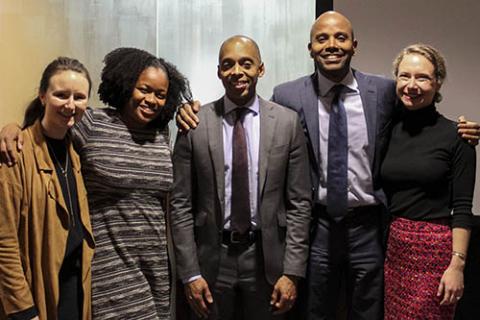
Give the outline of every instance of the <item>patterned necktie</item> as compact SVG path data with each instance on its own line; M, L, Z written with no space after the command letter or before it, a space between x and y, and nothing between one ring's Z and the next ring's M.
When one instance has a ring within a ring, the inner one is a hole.
M348 137L347 118L345 108L340 97L344 85L336 85L330 90L334 93L329 120L328 155L327 178L327 211L334 220L339 221L344 217L348 210Z
M239 108L235 110L236 115L233 133L232 177L231 214L231 230L243 234L250 230L251 222L250 210L249 189L248 155L248 153L245 131L242 122L243 118L249 110L248 108Z

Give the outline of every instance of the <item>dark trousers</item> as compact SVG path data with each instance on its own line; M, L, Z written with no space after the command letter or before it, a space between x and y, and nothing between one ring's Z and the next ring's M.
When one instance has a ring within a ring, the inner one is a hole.
M384 255L383 244L382 209L378 206L361 207L350 211L342 221L336 222L327 215L323 206L316 206L314 210L315 217L307 276L307 319L336 319L336 314L340 299L340 289L344 284L346 291L347 319L363 319L374 320L383 318L383 269Z
M219 270L215 284L209 284L212 293L214 301L209 319L234 320L254 320L283 319L283 316L273 316L270 307L270 298L274 287L268 283L265 278L262 248L260 244L261 240L257 240L257 242L247 246L239 245L229 245L222 244Z
M59 289L58 320L69 320L82 319L83 299L82 276L82 270L81 266L82 258L82 248L81 246L63 262L59 275Z

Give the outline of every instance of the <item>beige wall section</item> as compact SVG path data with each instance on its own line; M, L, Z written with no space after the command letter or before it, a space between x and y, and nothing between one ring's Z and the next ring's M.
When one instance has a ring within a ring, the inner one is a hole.
M0 0L0 69L2 73L0 80L0 126L13 121L22 122L25 108L28 102L35 97L42 71L49 62L61 55L77 58L87 67L91 74L93 83L90 105L97 107L102 106L96 95L103 56L115 48L124 46L141 48L155 54L156 42L156 2L162 0L144 0L140 1L120 0Z
M417 42L421 42L433 45L443 53L447 62L447 79L441 90L444 99L438 106L439 111L451 119L456 119L459 115L463 115L480 123L480 99L479 88L480 64L479 60L480 44L479 38L480 22L478 15L480 11L480 1L472 0L406 0L396 1L374 0L353 1L349 0L334 0L335 9L349 17L355 29L355 35L359 42L357 54L352 61L354 66L360 70L372 73L381 74L391 77L392 62L397 53L405 46ZM476 189L474 200L474 212L480 216L480 158L477 154L477 164ZM476 147L479 155L480 147Z
M58 55L67 55L64 42L67 34L67 27L62 10L61 2L57 1L15 0L0 0L0 69L2 73L0 80L0 126L12 121L19 122L23 121L23 113L28 102L36 96L41 73L46 65Z

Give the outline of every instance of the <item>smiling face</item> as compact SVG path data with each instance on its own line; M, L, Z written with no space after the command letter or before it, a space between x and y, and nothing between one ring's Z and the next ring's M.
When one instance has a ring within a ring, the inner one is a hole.
M433 103L436 92L441 88L435 77L435 69L432 63L426 58L419 54L406 54L398 65L398 70L396 80L396 89L397 95L407 109L416 110L430 105Z
M160 114L162 108L166 103L169 85L169 81L165 72L163 69L155 67L148 67L140 74L134 87L132 95L125 108L122 110L124 118L128 126L135 127L145 127Z
M64 137L68 129L72 127L74 123L80 120L87 106L89 90L89 83L84 74L70 70L56 72L50 79L47 91L38 95L45 109L45 113L41 122L46 134L52 138L61 139Z
M357 42L353 37L353 31L350 22L342 15L336 12L328 12L321 15L316 21L312 27L311 32L311 39L308 47L311 56L314 60L319 71L327 78L335 82L340 82L346 75L349 72L351 59L355 52Z
M256 92L256 86L258 78L263 76L264 72L264 66L261 60L258 48L254 42L250 39L245 37L233 37L224 42L220 50L217 74L219 78L222 82L228 97L231 101L238 105L245 105L249 100L253 98Z

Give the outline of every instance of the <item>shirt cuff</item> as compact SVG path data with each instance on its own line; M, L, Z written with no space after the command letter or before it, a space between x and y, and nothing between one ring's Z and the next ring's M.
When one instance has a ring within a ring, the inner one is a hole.
M202 275L196 275L191 277L183 279L182 278L182 283L185 284L191 283L192 282L202 277L200 276Z

